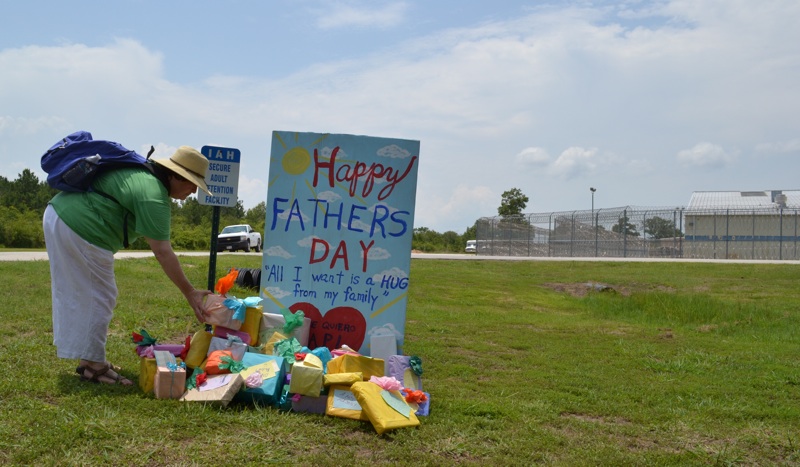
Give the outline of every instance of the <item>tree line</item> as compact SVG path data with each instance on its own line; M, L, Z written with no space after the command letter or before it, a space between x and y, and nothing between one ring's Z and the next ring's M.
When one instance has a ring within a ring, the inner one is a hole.
M49 186L45 180L40 180L30 169L24 169L14 181L0 175L0 248L44 248L45 244L42 226L42 217L48 202L58 191ZM213 207L200 204L196 198L192 197L182 202L172 200L172 213L171 240L175 249L181 250L210 251ZM439 233L425 227L414 228L412 240L412 249L425 252L463 252L467 239L475 239L475 227L474 225L461 234L451 231ZM253 208L245 210L240 200L235 207L220 207L220 230L224 225L249 224L263 235L266 216L266 202L261 202ZM130 249L147 250L150 246L141 238L131 244Z

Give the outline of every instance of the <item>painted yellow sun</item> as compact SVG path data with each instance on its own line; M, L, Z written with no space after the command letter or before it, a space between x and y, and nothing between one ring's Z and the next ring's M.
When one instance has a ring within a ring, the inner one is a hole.
M307 149L301 146L297 146L290 149L285 153L282 159L282 167L287 174L294 175L299 175L305 172L311 164L311 157Z

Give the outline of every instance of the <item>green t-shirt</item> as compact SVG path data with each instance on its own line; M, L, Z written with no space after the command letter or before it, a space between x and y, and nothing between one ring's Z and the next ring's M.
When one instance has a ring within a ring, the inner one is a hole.
M123 227L124 215L128 211L128 235L129 243L142 236L156 240L170 240L171 200L165 187L159 180L145 169L133 168L124 168L110 171L101 175L94 181L93 186L117 200L116 202L94 192L78 193L61 192L50 201L60 218L79 236L92 244L115 253L123 247Z

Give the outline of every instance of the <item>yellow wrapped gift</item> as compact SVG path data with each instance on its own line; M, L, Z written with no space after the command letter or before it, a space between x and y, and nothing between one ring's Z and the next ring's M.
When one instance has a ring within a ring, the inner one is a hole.
M283 340L287 339L286 336L278 332L274 332L266 341L261 347L263 353L268 355L272 355L274 350L274 345Z
M415 416L415 411L405 400L398 390L385 390L374 382L355 382L350 388L356 399L379 435L387 431L399 428L420 426L419 419Z
M356 382L363 381L363 374L360 372L355 372L351 373L347 373L325 374L323 378L323 385L326 386L336 385L349 386Z
M157 369L156 359L154 358L141 357L140 363L139 386L145 394L154 392L154 380Z
M348 386L341 386L335 385L330 387L328 397L325 413L330 416L334 416L358 420L368 421L369 419L358 402Z
M368 380L373 376L380 377L384 376L384 360L365 356L346 354L334 358L327 363L327 374L362 372L364 382Z
M302 362L297 362L292 366L289 393L298 394L313 397L319 397L323 386L323 365L321 360L314 354L308 352Z
M249 334L251 339L249 345L256 347L258 346L260 338L259 334L261 329L263 316L263 306L259 306L255 307L246 307L245 318L240 330Z

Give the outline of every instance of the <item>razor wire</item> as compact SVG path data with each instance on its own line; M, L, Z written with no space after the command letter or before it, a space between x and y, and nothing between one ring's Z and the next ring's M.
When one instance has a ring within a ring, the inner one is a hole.
M526 214L480 218L476 223L477 254L491 256L660 258L783 260L800 260L800 210L791 208L721 209L699 209L625 206L627 207Z

